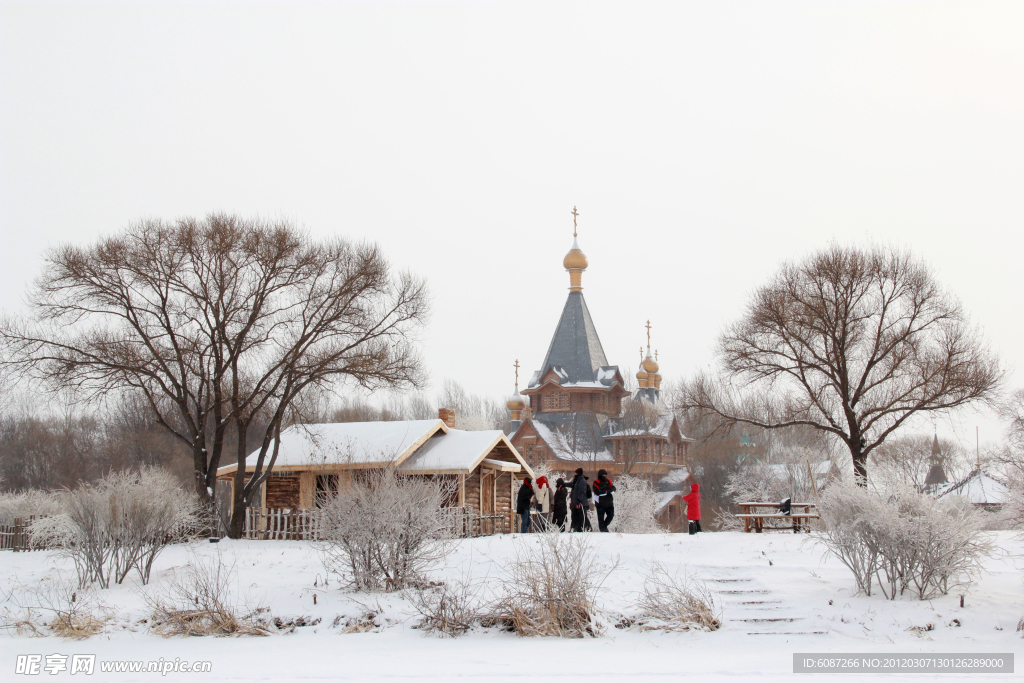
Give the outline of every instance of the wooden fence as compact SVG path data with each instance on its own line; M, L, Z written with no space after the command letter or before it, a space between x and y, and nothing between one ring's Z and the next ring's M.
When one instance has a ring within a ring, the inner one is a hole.
M17 518L0 521L0 550L24 551L39 550L44 548L40 545L31 543L29 531L29 527L36 518L32 516L27 518Z
M320 528L316 510L304 509L270 508L247 508L242 535L243 539L260 540L320 540ZM510 514L477 515L468 507L448 507L444 511L448 519L448 525L452 534L457 537L466 537L509 533L512 521Z

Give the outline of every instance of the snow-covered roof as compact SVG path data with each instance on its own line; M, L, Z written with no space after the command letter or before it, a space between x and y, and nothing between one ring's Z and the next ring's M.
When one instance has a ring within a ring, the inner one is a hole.
M491 451L499 443L504 442L511 448L504 434L499 430L475 431L464 431L452 429L444 434L436 434L418 449L400 465L400 469L406 472L429 471L472 471Z
M382 465L400 462L435 433L447 431L444 421L437 419L430 420L329 423L291 426L281 433L279 453L275 464L276 468L316 465ZM255 466L259 450L247 456L246 466ZM268 463L273 450L272 443L264 462ZM229 465L219 469L234 471L235 465Z
M975 469L965 479L947 486L937 496L956 495L964 497L974 505L1000 505L1006 502L1010 490L1002 483L979 469Z
M661 513L671 502L676 497L680 495L680 492L676 491L669 492L658 492L658 503L655 512L656 515Z
M360 422L301 425L288 428L281 433L281 443L275 469L296 471L311 467L334 466L375 467L394 465L407 472L469 472L488 456L497 445L503 442L517 458L518 464L493 460L503 468L520 467L533 474L500 430L468 431L447 428L442 420ZM255 466L259 450L247 457L246 466ZM234 471L236 465L228 465L217 470L221 475ZM269 451L265 464L269 461Z
M614 455L607 449L597 453L591 452L575 453L565 449L552 428L538 420L533 420L532 424L538 435L545 443L555 456L561 460L581 462L591 461L614 462Z
M662 477L659 483L670 484L683 484L690 474L689 469L685 467L672 470Z
M673 421L673 417L671 413L659 414L657 418L647 429L633 427L625 429L621 429L608 434L606 438L611 438L637 436L658 436L668 439Z

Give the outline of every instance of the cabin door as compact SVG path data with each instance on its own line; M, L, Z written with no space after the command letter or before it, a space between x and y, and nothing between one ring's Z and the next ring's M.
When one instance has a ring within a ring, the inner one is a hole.
M496 479L494 471L490 470L481 470L481 515L493 515L495 511L495 489Z

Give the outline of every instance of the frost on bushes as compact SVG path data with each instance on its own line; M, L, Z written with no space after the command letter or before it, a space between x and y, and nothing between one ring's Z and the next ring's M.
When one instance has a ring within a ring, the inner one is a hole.
M455 484L452 479L403 476L388 468L370 472L364 481L353 481L335 496L325 501L319 513L320 540L315 544L327 570L336 574L352 589L366 591L392 591L404 589L422 581L425 572L444 559L452 551L453 525L444 505L452 494Z
M664 531L656 522L656 517L659 501L658 493L647 479L629 475L621 475L615 481L616 490L614 497L615 516L610 527L610 531L621 533L642 534L660 533Z
M908 591L923 600L947 593L951 588L969 585L972 576L980 570L980 560L992 550L991 540L982 530L984 521L977 512L954 501L939 500L906 487L897 488L883 496L868 491L850 482L834 484L824 495L820 508L823 525L822 541L829 551L853 572L858 590L870 596L874 583L889 600Z
M30 490L21 492L0 494L0 522L12 523L14 519L20 518L24 520L34 517L40 517L60 513L60 506L59 499L51 492L39 490Z
M111 473L94 484L84 484L77 489L54 494L59 512L36 520L30 528L32 542L55 550L73 561L82 586L95 582L105 589L113 581L120 584L134 568L144 584L148 583L154 560L168 544L189 539L202 530L203 509L195 495L182 489L170 472L156 468L145 468L139 471Z

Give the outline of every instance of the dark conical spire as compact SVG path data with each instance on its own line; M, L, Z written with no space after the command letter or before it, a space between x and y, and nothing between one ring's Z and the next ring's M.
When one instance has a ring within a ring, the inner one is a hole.
M568 383L574 383L584 381L594 381L599 367L607 366L607 359L582 293L578 291L570 291L541 369L541 375L553 366L561 367L567 375Z
M930 467L925 480L925 488L928 490L934 490L941 485L948 483L942 464L942 453L936 434L933 439L930 461Z

